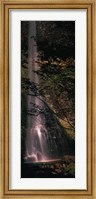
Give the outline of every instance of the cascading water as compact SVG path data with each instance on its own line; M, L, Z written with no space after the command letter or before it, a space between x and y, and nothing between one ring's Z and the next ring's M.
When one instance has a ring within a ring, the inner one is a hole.
M39 162L45 162L54 160L59 159L64 155L64 151L66 147L66 143L64 140L64 131L59 125L56 118L55 117L51 112L49 108L46 104L43 99L40 95L37 88L40 82L39 76L37 72L38 70L38 57L36 41L36 22L30 20L29 24L28 47L28 75L30 83L34 86L29 86L28 95L27 100L28 98L28 107L27 126L28 126L26 134L26 150L25 157L24 159L26 163Z

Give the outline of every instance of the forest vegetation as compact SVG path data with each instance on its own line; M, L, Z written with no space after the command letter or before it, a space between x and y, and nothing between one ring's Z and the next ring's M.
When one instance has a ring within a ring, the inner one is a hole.
M74 170L75 142L75 21L37 21L36 26L37 34L35 39L37 44L38 52L38 60L39 68L36 72L40 77L40 84L38 85L38 89L41 95L48 106L52 111L56 117L61 126L65 129L67 139L71 150L71 154L66 155L66 162L70 161L67 166L66 171L68 170L71 174L74 174ZM31 86L35 94L37 93L36 87L30 84L28 77L28 22L22 22L21 27L21 96L21 120L22 142L22 155L24 152L26 133L26 129L27 101L26 96L29 85Z

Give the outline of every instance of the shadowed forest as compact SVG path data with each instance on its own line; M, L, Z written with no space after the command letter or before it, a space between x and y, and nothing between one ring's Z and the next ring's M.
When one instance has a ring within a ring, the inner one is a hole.
M28 178L38 177L45 178L75 178L75 21L35 21L37 22L22 21L21 24L21 177Z

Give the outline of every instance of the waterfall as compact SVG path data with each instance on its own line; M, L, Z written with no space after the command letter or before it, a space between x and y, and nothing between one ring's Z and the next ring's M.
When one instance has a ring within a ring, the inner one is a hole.
M27 163L47 161L52 161L50 160L61 158L65 149L67 148L66 143L64 139L64 132L63 128L61 128L55 116L51 113L50 109L46 106L46 104L43 99L40 95L37 88L40 82L40 79L38 74L37 71L39 67L38 64L38 54L36 40L36 22L32 21L29 22L28 39L28 77L30 84L28 91L27 100L28 113L27 118L27 127L28 127L26 131L26 152L24 160ZM49 126L45 123L49 123L48 122L50 123ZM48 114L45 114L47 110ZM49 121L51 117L51 123Z
M29 85L27 100L28 102L28 111L29 113L27 117L27 126L28 126L26 134L26 155L25 160L29 162L29 161L33 162L35 161L39 161L45 159L44 146L45 142L44 144L46 137L45 139L45 134L43 135L41 131L41 128L45 128L41 126L43 125L42 119L39 113L36 116L35 114L31 116L30 113L32 112L32 108L34 108L34 106L40 108L42 105L41 101L38 96L32 95L32 92ZM39 77L36 71L38 70L38 62L37 64L38 58L37 48L36 39L36 22L32 21L29 22L28 41L28 77L30 82L32 82L36 87L39 83ZM45 131L46 133L46 128Z

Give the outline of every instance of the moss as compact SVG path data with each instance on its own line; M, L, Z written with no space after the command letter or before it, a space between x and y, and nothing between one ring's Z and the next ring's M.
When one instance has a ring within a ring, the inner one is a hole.
M68 165L67 164L66 170L66 174L70 175L75 176L75 164L73 162L71 163Z

